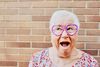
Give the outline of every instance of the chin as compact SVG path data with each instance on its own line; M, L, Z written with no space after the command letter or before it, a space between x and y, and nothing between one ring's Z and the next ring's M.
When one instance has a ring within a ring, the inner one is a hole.
M70 52L66 50L59 50L58 52L58 56L61 58L66 58L70 57L71 51Z
M70 56L72 52L72 49L74 49L70 47L67 49L59 49L58 53L59 57L63 58L67 58L70 57Z

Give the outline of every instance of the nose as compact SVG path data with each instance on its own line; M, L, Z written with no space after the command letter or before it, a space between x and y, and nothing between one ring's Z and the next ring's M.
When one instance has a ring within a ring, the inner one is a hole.
M61 38L64 38L65 39L69 37L66 31L64 30L62 33Z

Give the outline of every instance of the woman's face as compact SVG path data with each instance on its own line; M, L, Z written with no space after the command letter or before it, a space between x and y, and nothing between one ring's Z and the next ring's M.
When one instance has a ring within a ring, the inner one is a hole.
M51 32L51 41L54 48L56 48L58 56L61 57L65 58L70 56L71 53L73 48L74 48L76 40L77 40L77 32L78 34L77 28L78 30L77 25L75 27L74 23L75 24L73 21L67 20L68 21L63 21L57 22L53 25L52 25L51 29L52 27Z

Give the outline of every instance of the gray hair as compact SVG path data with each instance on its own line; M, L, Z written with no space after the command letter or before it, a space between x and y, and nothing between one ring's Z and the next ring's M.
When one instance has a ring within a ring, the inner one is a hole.
M79 19L78 18L74 13L64 10L61 10L54 12L50 20L50 24L49 25L51 30L52 25L53 25L58 22L60 18L62 19L63 18L65 20L71 18L75 19L74 20L74 24L78 25L78 29L80 26Z

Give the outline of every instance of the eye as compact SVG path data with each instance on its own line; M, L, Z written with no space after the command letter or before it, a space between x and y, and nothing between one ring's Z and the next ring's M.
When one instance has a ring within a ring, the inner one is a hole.
M72 30L74 29L70 27L68 28L66 29L68 30Z
M55 29L57 30L61 30L63 29L59 27L57 28Z

